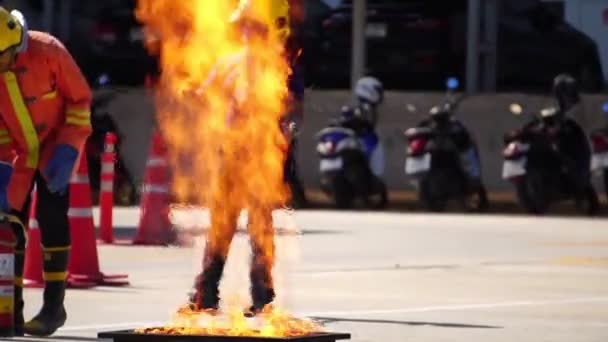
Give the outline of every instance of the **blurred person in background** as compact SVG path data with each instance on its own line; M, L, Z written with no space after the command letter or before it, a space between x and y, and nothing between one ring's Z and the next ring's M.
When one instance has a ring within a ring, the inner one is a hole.
M305 192L298 173L297 156L297 135L303 122L304 112L304 93L305 89L304 80L304 73L301 62L301 37L302 23L304 15L304 9L303 0L289 0L289 22L291 33L286 41L286 57L292 69L292 73L289 78L288 83L289 95L288 112L283 118L281 123L282 129L289 142L284 168L285 180L289 184L291 192L292 206L299 208L306 207L308 203Z
M341 109L341 113L338 120L338 124L343 127L351 129L356 133L359 138L365 141L365 145L368 150L369 164L373 174L378 177L382 177L384 170L384 150L376 131L376 126L379 114L378 115L379 108L384 101L384 86L381 81L374 77L370 76L365 76L358 80L355 86L354 93L356 98L356 102L354 106L345 106Z
M581 180L586 180L590 178L591 147L586 133L576 120L582 116L582 105L579 86L576 80L570 74L560 74L555 77L552 86L552 91L556 99L558 105L553 124L560 126L559 135L559 144L558 149L564 156L574 179Z

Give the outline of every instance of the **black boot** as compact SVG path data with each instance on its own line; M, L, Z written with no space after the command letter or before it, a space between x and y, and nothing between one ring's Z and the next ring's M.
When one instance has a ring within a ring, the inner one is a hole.
M64 305L68 259L69 255L69 247L56 247L43 250L44 258L44 270L45 286L43 300L43 305L39 313L31 320L25 323L23 331L27 334L37 336L51 336L56 330L64 325L67 318L67 314Z
M272 303L275 297L275 292L273 288L272 279L270 271L263 263L255 262L255 255L250 274L252 306L245 312L245 317L252 317L260 313Z
M65 281L50 281L45 283L44 298L44 303L39 313L31 320L24 324L24 332L29 335L40 336L51 336L56 330L64 325L67 318L67 314L63 304L65 293Z
M225 259L216 255L215 257L206 258L204 265L203 272L196 277L193 291L190 294L189 299L190 309L197 311L205 311L211 313L213 313L219 309L219 303L220 299L219 294L219 283L222 276L225 264Z

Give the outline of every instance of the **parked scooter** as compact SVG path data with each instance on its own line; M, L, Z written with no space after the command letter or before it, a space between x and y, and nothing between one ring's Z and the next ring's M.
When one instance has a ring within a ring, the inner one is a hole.
M334 200L336 206L343 209L352 207L355 200L361 198L365 206L374 209L380 209L386 207L388 202L387 188L384 182L372 172L370 161L375 149L379 148L379 140L373 128L366 120L360 119L362 108L343 107L342 112L337 120L324 129L317 133L317 151L320 158L321 188L323 192Z
M137 187L134 186L132 179L122 161L120 150L120 136L115 125L114 121L107 111L108 105L116 96L119 91L110 86L110 80L107 75L103 74L96 79L93 99L91 107L91 122L93 131L86 143L85 148L90 177L90 183L94 198L98 198L97 194L100 190L101 158L104 151L106 133L112 132L115 133L118 139L115 146L116 159L115 166L114 191L114 202L119 205L133 205L137 203L138 199Z
M593 149L592 166L592 172L598 174L602 174L606 195L608 198L608 126L597 130L591 133L591 140ZM608 102L603 104L602 110L608 116Z
M432 117L415 127L407 129L404 133L407 143L405 167L405 174L410 178L417 189L420 202L429 211L440 212L445 210L449 200L458 199L467 210L486 211L489 205L486 190L482 183L480 173L477 181L472 182L470 176L471 168L479 168L479 165L471 165L470 160L463 160L463 149L472 154L474 158L478 158L478 152L475 143L462 124L452 117L454 111L462 98L456 99L453 94L454 90L458 88L458 79L450 78L447 82L447 91L444 103L433 107L428 114ZM410 104L407 109L412 112L416 110L415 106Z
M583 210L590 215L596 214L599 209L599 201L590 179L581 180L571 174L572 170L563 157L557 147L559 134L561 127L555 119L558 109L554 107L542 108L538 116L538 123L532 125L527 124L522 128L506 134L504 138L505 148L503 152L504 160L502 174L503 178L513 183L515 186L519 202L529 213L538 214L545 214L553 203L568 200L575 200L578 209ZM510 110L515 116L524 114L523 107L518 104L511 104Z

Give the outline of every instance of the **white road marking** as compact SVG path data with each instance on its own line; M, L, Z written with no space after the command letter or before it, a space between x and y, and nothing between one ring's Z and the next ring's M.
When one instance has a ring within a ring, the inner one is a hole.
M369 310L333 311L306 312L299 314L295 316L312 317L352 316L360 316L386 314L427 312L469 310L532 306L559 305L589 303L608 302L608 297L580 297L582 298L536 301L521 301L490 303L441 306L412 307L408 308ZM58 329L63 332L74 331L111 330L126 329L140 327L150 327L161 326L167 323L166 321L153 321L151 322L136 322L112 323L92 325L70 326Z
M479 304L470 304L443 306L414 307L410 308L387 309L373 310L362 310L314 312L305 314L307 316L317 316L321 317L336 316L348 316L371 315L381 314L404 313L429 312L442 311L452 311L465 310L486 309L531 306L558 305L603 302L608 302L608 297L587 297L583 298L578 298L557 300L535 301L522 301L506 302Z

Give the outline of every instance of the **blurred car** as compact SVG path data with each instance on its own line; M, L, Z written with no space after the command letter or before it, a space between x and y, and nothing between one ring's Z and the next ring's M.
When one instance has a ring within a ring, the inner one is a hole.
M105 0L103 1L84 1L75 7L74 22L70 42L70 48L88 80L92 83L102 73L107 74L112 81L114 85L127 86L139 86L144 84L147 75L155 74L157 69L157 59L149 55L144 46L144 36L141 25L137 21L134 14L135 0Z
M604 86L602 67L597 43L590 37L577 29L564 20L563 15L558 15L551 9L549 4L531 0L522 2L516 7L517 2L505 2L499 28L498 75L499 85L512 89L521 84L536 86L547 89L556 75L564 72L574 75L580 83L584 91L595 92L601 91Z
M449 70L448 62L450 47L449 17L453 11L452 1L416 0L368 0L368 24L366 29L367 47L367 65L370 72L382 79L387 87L421 87L442 84L445 75L455 70ZM322 20L317 19L321 27L312 28L308 25L306 28L318 33L317 41L304 41L304 46L309 48L304 51L303 59L307 76L307 83L327 87L347 87L350 80L352 9L351 1L344 1L334 10L327 8L326 17Z
M466 54L466 0L368 0L367 26L365 31L367 46L367 71L382 79L387 87L403 89L434 89L447 76L456 76L464 79ZM597 45L593 40L554 14L544 3L534 0L504 1L500 13L499 25L497 79L499 88L539 87L546 90L555 74L567 72L577 76L586 91L599 91L604 85ZM319 34L306 36L304 46L309 49L303 54L308 84L317 87L348 87L350 80L352 9L352 0L343 0L336 9L326 8L325 18L312 21L306 29Z

